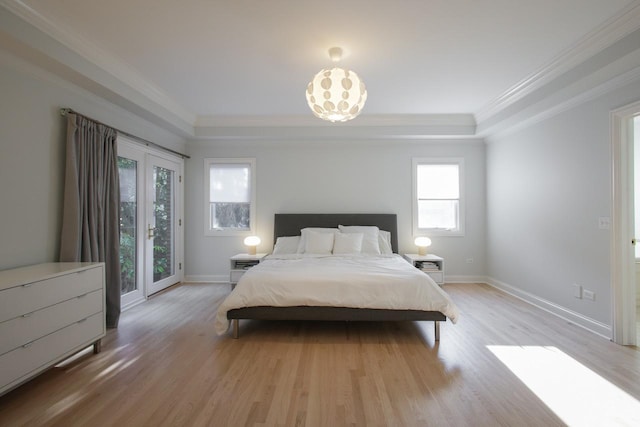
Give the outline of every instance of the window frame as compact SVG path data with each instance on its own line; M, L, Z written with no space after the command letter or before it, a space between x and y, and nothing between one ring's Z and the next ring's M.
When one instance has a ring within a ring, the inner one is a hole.
M413 237L428 235L426 236L465 236L465 213L466 209L465 196L465 175L464 158L458 157L445 157L441 158L427 157L416 157L412 159L412 206L413 228ZM456 229L422 228L418 228L418 192L417 171L419 165L458 165L459 188L458 211L458 226Z
M256 234L256 158L204 158L204 236L247 236ZM210 170L212 165L228 165L232 164L250 164L250 174L249 181L250 189L249 230L231 229L210 229L211 220L210 215L210 184L211 180L210 175Z

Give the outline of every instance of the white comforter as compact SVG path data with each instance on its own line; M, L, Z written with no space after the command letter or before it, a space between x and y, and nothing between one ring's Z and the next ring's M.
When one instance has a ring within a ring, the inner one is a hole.
M311 255L271 255L243 275L235 288L221 304L216 315L215 329L218 334L224 334L229 326L227 311L237 308L260 306L331 306L359 308L440 311L454 323L458 320L458 310L448 296L431 278L414 267L397 254L389 255L333 255L329 256Z

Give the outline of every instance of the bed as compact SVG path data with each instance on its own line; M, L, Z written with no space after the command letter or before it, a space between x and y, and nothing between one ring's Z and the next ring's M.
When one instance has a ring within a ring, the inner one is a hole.
M420 320L433 321L436 341L440 338L440 322L448 320L456 322L458 314L457 309L451 300L431 278L416 269L398 255L397 219L395 214L276 214L274 220L274 243L281 237L300 236L303 229L314 228L334 229L343 226L343 230L374 227L387 232L386 237L389 246L386 253L378 255L349 254L345 256L308 254L274 254L244 274L237 285L221 305L216 316L216 333L225 333L233 324L233 338L239 338L239 319L338 321L413 321ZM361 283L361 277L346 284L344 278L355 277L352 268L366 271L368 283ZM379 293L371 296L364 294L365 290ZM276 295L261 293L267 288ZM405 280L394 285L394 280Z

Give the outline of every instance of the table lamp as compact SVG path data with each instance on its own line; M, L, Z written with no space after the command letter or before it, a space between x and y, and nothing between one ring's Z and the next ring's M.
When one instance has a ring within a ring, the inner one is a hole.
M431 245L431 239L423 236L424 237L417 237L414 241L415 244L418 248L418 254L421 256L425 256L427 253L427 247Z
M249 247L248 248L248 254L251 255L255 255L256 253L256 247L261 243L261 239L257 236L249 236L244 239L244 244Z

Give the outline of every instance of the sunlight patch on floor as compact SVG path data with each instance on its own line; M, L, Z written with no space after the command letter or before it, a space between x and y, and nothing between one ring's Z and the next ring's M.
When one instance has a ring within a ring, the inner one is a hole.
M83 398L83 393L79 392L75 392L66 397L63 398L54 404L49 407L46 411L43 416L43 421L47 421L51 420L60 414L64 412L70 408L78 402Z
M640 426L640 402L619 388L555 347L533 346L486 346L504 364L561 419L570 426Z

